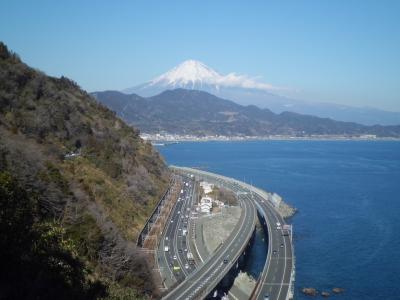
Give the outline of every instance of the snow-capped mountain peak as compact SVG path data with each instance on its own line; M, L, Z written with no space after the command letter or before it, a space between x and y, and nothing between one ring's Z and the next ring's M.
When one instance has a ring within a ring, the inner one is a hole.
M174 87L187 87L194 88L198 86L202 86L204 84L216 84L220 80L222 76L217 72L203 63L199 61L193 60L186 60L181 64L149 82L149 85L160 85Z
M179 88L200 90L204 90L213 93L218 93L221 88L237 88L252 89L267 92L281 89L257 80L246 75L239 75L235 73L231 73L224 75L216 71L210 67L199 61L193 60L187 60L172 69L150 81L144 84L131 88L126 89L122 92L130 93L134 92L144 96L154 95L159 92L168 89L174 89Z
M124 93L129 94L134 93L144 97L150 97L161 93L167 90L171 90L179 88L204 91L215 95L221 98L232 100L243 105L256 105L263 108L268 108L277 114L288 110L302 114L315 115L345 121L357 122L368 125L379 124L391 125L399 123L400 114L376 110L368 110L359 108L349 107L343 110L343 105L310 102L293 99L281 96L281 94L285 94L286 88L277 87L261 81L257 78L247 76L234 73L223 74L218 72L201 62L194 60L187 60L163 74L148 82L123 90Z

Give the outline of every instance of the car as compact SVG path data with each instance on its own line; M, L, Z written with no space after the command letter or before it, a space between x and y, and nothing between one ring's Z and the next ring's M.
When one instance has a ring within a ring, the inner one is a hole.
M167 237L166 235L165 240L168 241L168 236Z
M277 226L277 230L281 230L282 229L281 226Z
M174 254L173 259L176 260L177 258L176 254L175 256Z
M277 250L273 250L273 253L274 255L277 254Z
M224 264L227 264L228 263L228 259L226 257L223 261Z
M173 265L171 262L169 265L172 269Z
M270 298L269 299L269 294L265 294L264 296L264 300L269 300Z
M179 211L176 213L180 214L182 212Z
M284 244L281 244L280 247L283 248L284 246Z
M185 248L184 251L187 252L187 248Z
M189 267L188 263L185 264L185 269L188 269Z
M180 249L179 248L178 253L182 253L182 249Z
M173 223L173 220L171 220L171 223Z

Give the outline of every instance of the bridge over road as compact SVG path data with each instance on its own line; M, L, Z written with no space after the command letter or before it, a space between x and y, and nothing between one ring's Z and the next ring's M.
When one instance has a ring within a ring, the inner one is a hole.
M242 206L243 212L231 235L228 238L218 249L214 254L193 272L187 276L185 280L162 299L180 300L178 299L201 299L207 296L218 284L232 268L236 263L248 244L254 232L256 219L256 208L254 202L245 197L239 197L240 206Z
M287 225L284 219L279 213L276 208L276 204L271 201L271 197L264 191L242 182L231 178L196 169L172 166L173 169L192 174L199 177L215 181L217 179L221 185L228 186L233 190L239 194L244 193L250 195L250 197L245 197L252 201L245 201L246 204L251 203L256 206L258 212L262 219L264 227L267 232L268 240L268 252L265 264L252 295L251 299L263 300L267 294L270 300L287 300L293 298L293 293L295 273L294 254L292 240L292 227Z

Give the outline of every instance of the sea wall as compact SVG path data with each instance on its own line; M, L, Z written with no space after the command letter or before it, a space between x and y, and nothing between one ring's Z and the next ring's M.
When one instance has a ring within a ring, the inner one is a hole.
M251 192L256 193L262 197L270 202L283 218L287 218L292 217L296 213L297 209L286 203L282 198L282 197L275 193L268 192L261 189L235 179L221 175L217 175L220 179L232 182L250 190ZM174 166L170 166L171 169L176 170L183 172L194 173L216 176L215 174L205 171L191 168Z

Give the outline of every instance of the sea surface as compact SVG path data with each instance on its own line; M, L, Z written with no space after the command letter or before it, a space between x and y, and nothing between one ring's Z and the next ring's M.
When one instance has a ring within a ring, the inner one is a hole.
M264 189L278 193L289 203L296 207L299 211L290 221L294 226L294 243L296 258L296 299L311 299L300 292L302 287L314 287L320 291L329 291L334 287L345 288L344 294L331 296L331 299L400 299L400 142L384 141L263 141L261 142L189 142L170 145L158 148L168 163L182 166L199 167L209 171L236 178ZM265 259L263 244L256 244L254 259Z

